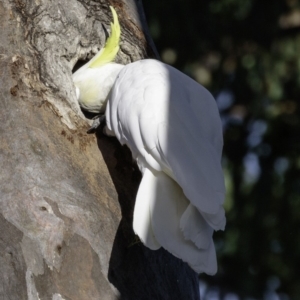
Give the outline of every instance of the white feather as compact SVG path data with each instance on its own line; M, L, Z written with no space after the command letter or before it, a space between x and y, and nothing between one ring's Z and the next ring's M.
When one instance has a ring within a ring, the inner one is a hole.
M196 207L191 204L190 203L182 215L180 219L180 227L186 240L190 240L200 249L207 249L210 245L212 238L213 232L213 228L207 223L203 217L196 208Z
M76 93L78 101L81 107L91 112L96 113L104 112L106 107L107 97L115 81L117 76L120 71L124 66L117 64L113 63L107 64L99 68L89 68L87 63L79 69L73 74L73 81L75 85L76 89Z
M208 274L214 274L217 269L217 265L215 252L211 234L210 232L203 231L203 237L210 240L205 249L200 249L192 242L184 238L179 225L180 219L184 212L189 207L189 202L176 182L168 176L162 172L152 172L147 168L144 175L144 178L146 175L147 185L152 186L150 206L151 219L155 238L161 246L174 255L186 262L198 273L205 272Z
M118 76L109 96L106 117L108 129L113 132L122 144L126 144L131 149L132 153L144 175L137 197L137 202L134 214L134 227L135 231L149 248L156 248L155 240L169 251L190 264L195 271L212 274L216 271L215 252L212 240L212 234L213 230L225 229L225 214L222 206L225 192L223 175L221 165L221 156L223 144L221 122L215 101L209 92L203 87L176 69L155 60L143 60L125 66ZM151 212L151 222L147 216L149 204Z
M190 78L172 67L155 60L143 60L124 66L111 63L91 70L85 65L73 75L79 101L82 107L93 112L101 112L106 108L106 133L116 136L121 143L129 147L143 174L135 204L133 228L145 245L154 250L161 246L186 262L197 272L215 273L217 268L215 250L212 238L213 230L223 230L226 222L224 210L222 206L225 192L221 161L223 143L221 122L215 101L210 93L203 87Z
M151 172L146 171L143 175L136 198L134 210L133 228L135 233L136 233L144 244L149 248L153 250L158 250L161 246L157 241L154 235L151 222L150 207L152 203L156 196L154 183L151 179Z

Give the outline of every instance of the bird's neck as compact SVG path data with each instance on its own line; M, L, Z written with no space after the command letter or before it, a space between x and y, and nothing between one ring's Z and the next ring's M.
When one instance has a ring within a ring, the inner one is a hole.
M110 63L102 67L102 71L100 72L97 80L99 85L103 90L104 87L107 91L109 93L115 82L121 70L123 69L124 65L114 63Z
M107 77L111 79L113 83L114 83L117 77L120 72L124 67L125 66L120 64L114 63L110 63L106 65L105 68L106 69L105 72L107 75Z

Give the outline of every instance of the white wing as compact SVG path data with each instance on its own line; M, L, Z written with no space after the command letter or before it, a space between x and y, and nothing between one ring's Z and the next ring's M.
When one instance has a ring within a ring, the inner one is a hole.
M198 232L198 236L201 241L206 241L205 247L198 247L192 242L185 238L179 225L181 216L189 206L189 202L186 198L178 184L168 176L162 172L156 172L146 169L141 183L136 201L143 204L143 208L139 205L135 206L133 227L135 232L138 234L145 245L153 250L153 240L175 256L188 263L197 273L204 272L208 274L215 274L217 269L216 255L212 238L212 231L205 222L194 224L191 225L201 225L197 228ZM142 218L144 214L140 212L147 209L147 224L148 222L148 213L151 217L151 230L141 230L146 227Z
M152 230L158 243L175 255L188 262L196 271L200 270L212 274L215 267L213 263L215 252L212 240L212 228L216 230L224 229L225 223L224 210L222 206L225 192L223 175L221 165L221 155L223 144L221 122L215 101L207 90L179 71L169 66L154 60L144 60L126 66L120 73L116 81L109 99L106 117L108 128L114 132L122 144L127 144L132 152L144 174L137 198L138 205L144 201L147 209L150 204ZM188 255L196 258L197 254L203 260L210 258L212 269L205 267L193 258L187 260ZM139 208L135 213L135 232L139 231L138 224L142 224L143 220L137 216L137 212L144 209ZM145 187L153 186L154 181L160 193L149 192ZM180 201L187 198L189 202L184 206Z
M110 102L111 107L110 112L111 117L108 116L108 126L112 127L120 141L128 145L140 165L149 166L158 171L162 170L176 181L182 188L186 196L215 230L223 229L225 225L225 218L222 206L225 192L223 175L221 165L221 154L223 143L221 123L215 100L207 90L185 75L172 67L153 60L144 60L126 66L120 73L113 90Z

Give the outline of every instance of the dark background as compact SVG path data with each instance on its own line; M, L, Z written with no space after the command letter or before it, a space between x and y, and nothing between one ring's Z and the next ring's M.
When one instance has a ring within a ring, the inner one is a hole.
M226 209L228 222L225 232L216 233L214 238L218 253L219 271L215 277L200 275L202 300L224 299L229 300L243 299L286 300L300 299L300 123L300 0L213 0L209 1L195 0L144 0L146 15L153 39L163 60L184 72L208 88L214 95L218 104L224 127L224 155L223 160L227 189Z

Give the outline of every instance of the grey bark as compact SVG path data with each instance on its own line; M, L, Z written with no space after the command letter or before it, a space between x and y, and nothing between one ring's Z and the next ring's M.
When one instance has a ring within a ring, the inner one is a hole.
M148 33L140 0L97 0L1 0L0 5L0 118L0 299L18 300L23 299L79 300L90 299L199 299L197 277L189 267L163 250L155 251L148 250L135 237L132 230L132 216L134 201L141 175L132 161L130 152L116 141L100 134L93 136L85 134L89 126L76 101L74 88L71 77L73 67L77 61L91 58L105 43L105 32L103 25L108 31L111 18L108 6L113 5L118 13L122 29L122 45L117 61L124 64L150 56L158 56Z

